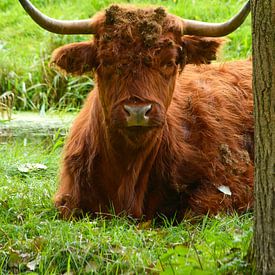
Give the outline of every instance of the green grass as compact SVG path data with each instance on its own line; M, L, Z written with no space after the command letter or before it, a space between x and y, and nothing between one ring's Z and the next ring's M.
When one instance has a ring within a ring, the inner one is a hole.
M0 0L0 95L8 91L12 91L16 97L15 107L19 110L37 110L53 108L67 108L72 109L79 108L93 83L91 79L63 77L48 67L51 52L57 47L64 44L77 41L88 40L90 36L77 35L71 36L63 36L49 33L37 26L24 11L17 0ZM215 22L224 21L236 13L245 2L245 0L238 1L234 0L185 0L181 1L165 0L156 0L152 1L144 0L120 0L114 2L137 4L143 6L149 5L165 6L169 12L185 18ZM35 5L46 14L59 19L78 19L89 18L98 11L105 8L114 1L60 0L61 1L47 0L42 1L32 0ZM249 57L251 53L250 17L238 30L229 35L229 41L224 49L221 60L229 60ZM72 82L78 86L75 90L72 86Z
M133 220L114 217L110 219L89 219L88 217L78 221L64 221L59 219L57 212L52 203L52 198L56 189L57 171L63 139L56 137L54 141L50 139L29 141L25 147L22 140L0 143L0 274L35 272L34 274L93 274L143 274L147 273L162 274L251 274L251 268L245 260L246 254L252 234L252 214L241 216L219 216L212 218L206 217L198 221L184 221L176 226L166 219L160 224L154 221L150 224L144 223L139 225ZM23 173L18 170L19 166L27 163L41 163L47 166L47 170L40 170Z

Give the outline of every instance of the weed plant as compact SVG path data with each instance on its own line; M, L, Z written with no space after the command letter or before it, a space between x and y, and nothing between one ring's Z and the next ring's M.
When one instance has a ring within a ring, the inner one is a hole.
M15 109L20 110L35 110L62 109L73 110L80 107L88 92L93 86L92 78L88 77L75 78L62 76L51 68L49 66L51 51L61 45L90 39L90 36L84 35L63 36L49 33L35 24L25 12L17 0L0 0L0 95L10 90L15 96ZM221 22L227 20L241 8L246 0L184 0L180 1L172 0L156 0L152 1L146 0L119 0L115 3L128 3L143 6L153 5L166 7L169 12L185 18L213 22ZM107 0L100 1L74 0L47 1L31 0L37 7L46 14L59 19L85 19L90 17L98 11L104 9L114 1ZM220 61L250 57L251 51L250 18L238 30L228 36L229 40L225 46Z

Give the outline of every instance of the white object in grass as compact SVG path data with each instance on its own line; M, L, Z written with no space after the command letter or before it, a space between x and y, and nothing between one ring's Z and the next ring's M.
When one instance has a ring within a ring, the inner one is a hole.
M232 196L230 195L232 195L231 191L229 187L224 185L222 185L218 187L218 190L226 195Z
M39 163L28 163L20 165L17 167L19 171L23 173L27 173L33 171L39 170L43 170L47 169L47 166L44 165Z

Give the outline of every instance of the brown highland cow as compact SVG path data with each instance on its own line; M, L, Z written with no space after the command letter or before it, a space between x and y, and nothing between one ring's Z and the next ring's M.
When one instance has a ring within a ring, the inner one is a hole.
M112 208L115 214L125 214L133 217L150 219L159 214L182 217L188 212L194 215L233 211L242 212L252 207L253 197L253 126L251 80L251 61L234 61L223 64L209 63L216 58L217 50L223 41L220 37L232 32L241 24L249 11L248 3L236 16L226 23L216 24L185 20L169 14L163 8L149 8L143 9L113 5L89 20L73 21L61 21L46 17L37 10L27 1L19 0L36 22L49 31L63 34L94 33L92 41L69 44L58 49L53 54L52 63L63 71L76 75L92 72L96 79L95 87L73 125L65 146L59 188L55 197L55 204L65 218L82 213L96 214L108 213Z

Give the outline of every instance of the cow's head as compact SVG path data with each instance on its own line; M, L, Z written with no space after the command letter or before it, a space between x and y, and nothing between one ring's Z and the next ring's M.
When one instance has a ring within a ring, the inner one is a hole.
M165 124L166 112L172 99L178 72L188 63L197 64L208 63L216 57L216 52L222 40L218 38L213 38L189 35L220 36L229 33L242 23L249 8L244 8L230 23L216 24L208 24L181 19L175 16L166 13L163 8L138 9L113 5L90 20L68 22L52 20L48 24L37 10L29 12L33 19L48 30L59 33L95 33L93 41L69 44L58 49L53 53L52 61L55 65L68 73L78 75L92 71L96 72L98 91L101 104L104 111L105 119L109 129L118 131L128 138L135 139L141 134L151 135ZM26 1L20 0L26 6L31 4Z

